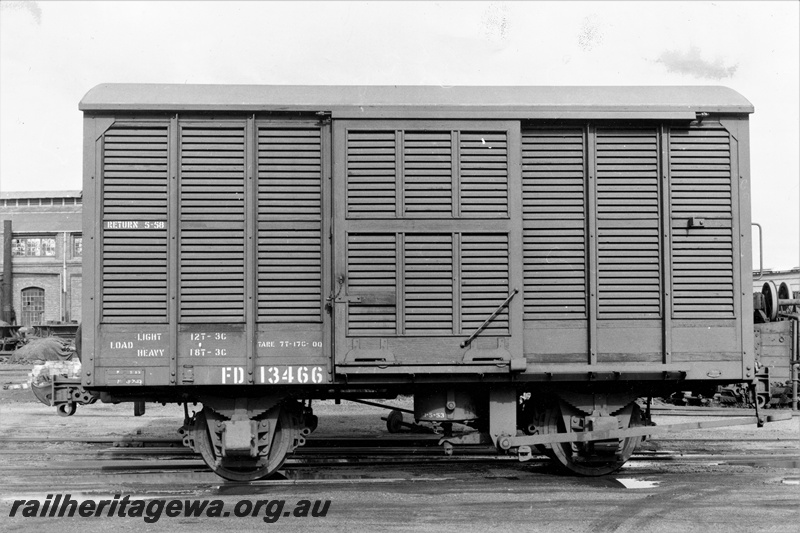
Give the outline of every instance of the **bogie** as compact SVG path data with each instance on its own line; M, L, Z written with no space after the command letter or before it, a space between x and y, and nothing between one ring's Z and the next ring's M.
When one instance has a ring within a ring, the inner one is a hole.
M265 411L239 410L230 417L207 406L186 421L180 432L184 439L184 444L200 454L208 466L221 477L233 481L252 481L269 477L281 467L288 454L305 443L305 438L313 430L305 425L305 413L300 405L293 401L285 401ZM308 413L309 421L315 425L317 418Z

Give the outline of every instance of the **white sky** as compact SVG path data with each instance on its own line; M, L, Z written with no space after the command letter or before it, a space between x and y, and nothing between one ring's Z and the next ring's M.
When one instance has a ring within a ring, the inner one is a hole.
M675 2L315 2L35 2L0 0L0 191L81 189L82 128L78 102L91 87L104 82L287 84L576 85L726 85L740 92L753 103L757 112L751 118L753 219L765 226L765 267L785 270L800 265L800 117L800 2Z

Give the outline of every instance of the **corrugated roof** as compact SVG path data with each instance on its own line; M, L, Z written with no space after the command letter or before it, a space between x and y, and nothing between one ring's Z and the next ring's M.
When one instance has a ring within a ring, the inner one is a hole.
M0 199L23 199L46 198L79 198L83 195L81 190L67 190L65 191L10 191L0 192Z
M690 114L699 112L720 113L753 113L753 105L733 89L719 86L566 86L469 87L413 86L284 86L228 85L122 84L101 84L90 90L80 102L79 108L84 111L177 111L330 112L335 116L386 116L411 110L463 112L487 111L522 117L538 113L567 117L597 113L626 113L631 115Z

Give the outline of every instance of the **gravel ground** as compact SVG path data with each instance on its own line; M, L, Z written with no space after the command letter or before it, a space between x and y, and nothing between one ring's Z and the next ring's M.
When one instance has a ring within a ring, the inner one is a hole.
M447 462L427 465L358 464L305 468L285 478L247 484L225 483L202 467L171 471L155 476L143 470L87 471L85 463L111 460L101 447L72 442L42 445L26 454L27 443L5 443L0 458L0 531L40 531L56 527L63 533L97 533L114 530L190 532L235 528L239 530L320 531L504 531L725 532L787 531L800 521L800 417L759 427L747 426L680 432L646 441L633 459L620 472L598 478L565 477L540 457L528 463L509 461L482 463ZM40 518L8 517L14 500L21 498L44 500L47 494L70 491L79 497L80 487L94 487L80 497L102 499L121 494L137 498L218 498L230 513L241 500L285 499L288 507L305 499L332 501L328 515L317 518L282 515L274 524L263 520L264 514L242 518L176 517L149 523L140 518ZM184 415L181 406L149 404L144 417L133 417L131 404L81 406L72 418L57 417L54 410L35 401L29 389L0 390L0 437L48 436L73 437L176 437ZM313 403L320 424L314 436L388 436L382 419L388 411L344 401L339 406L331 401ZM25 381L27 368L0 364L0 383ZM694 421L700 418L654 412L657 425ZM48 469L48 464L76 462L74 469ZM408 398L387 402L406 409L412 406Z

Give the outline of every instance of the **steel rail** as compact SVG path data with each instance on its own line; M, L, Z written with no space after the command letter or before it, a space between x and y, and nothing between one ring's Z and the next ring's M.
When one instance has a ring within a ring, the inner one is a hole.
M498 442L503 449L519 446L531 446L539 444L551 444L573 442L586 442L648 436L671 433L677 431L715 428L746 425L761 425L764 421L756 416L729 419L682 423L663 426L643 426L624 429L548 434L514 437L500 437ZM784 415L767 417L768 423L792 418L791 412Z
M211 472L201 458L188 457L184 459L135 459L127 458L91 459L49 462L46 470L36 469L35 465L17 465L0 466L0 472L25 472L26 476L41 477L50 477L54 471L76 470L81 471L99 471L104 474L118 474L127 471L149 474L161 470L199 470ZM424 457L409 455L394 456L388 457L369 457L359 456L355 458L339 457L289 457L280 470L287 471L312 467L369 466L398 466L461 464L522 464L513 456L475 456L463 455ZM645 451L634 454L629 462L653 462L681 464L685 463L712 462L716 464L733 463L751 463L775 461L800 462L800 456L797 452L787 453L755 453L751 454L733 453L690 453L662 451L649 453ZM541 454L535 454L532 460L549 464L550 458Z

